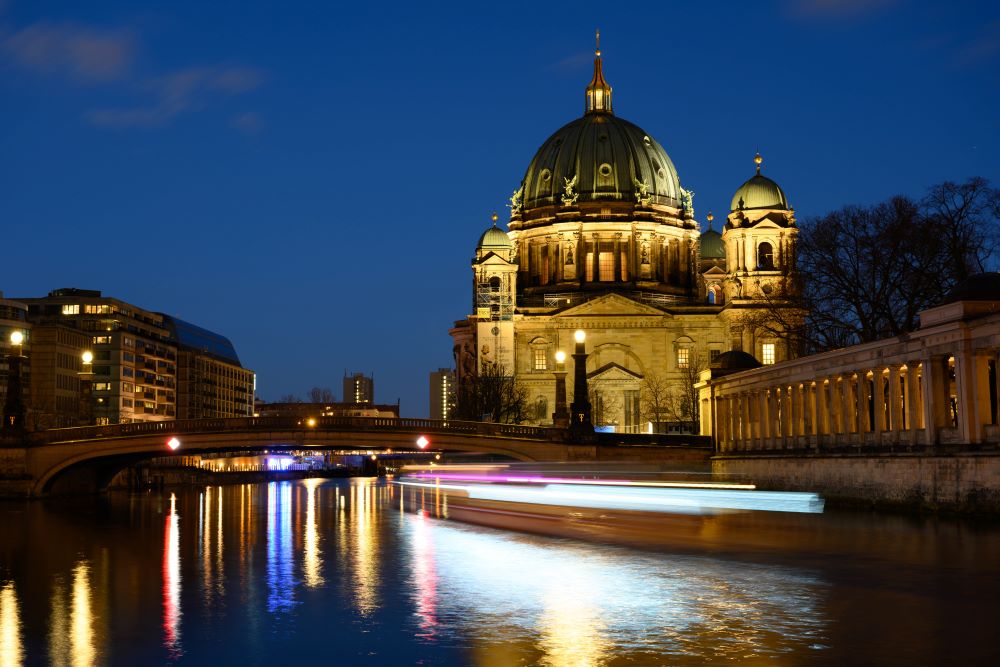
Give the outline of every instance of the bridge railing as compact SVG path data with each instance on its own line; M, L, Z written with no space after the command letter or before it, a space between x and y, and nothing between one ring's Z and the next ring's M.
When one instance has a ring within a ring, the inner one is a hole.
M305 418L286 416L222 418L140 422L110 425L88 426L53 429L31 433L30 440L36 444L162 434L166 436L196 433L216 433L230 431L324 431L331 430L445 433L477 434L547 440L551 429L542 427L449 420L375 417L327 417Z

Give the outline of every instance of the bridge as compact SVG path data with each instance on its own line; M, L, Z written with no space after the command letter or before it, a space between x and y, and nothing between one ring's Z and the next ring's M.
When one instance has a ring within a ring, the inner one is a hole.
M150 459L173 455L190 455L266 449L347 451L392 449L417 451L416 440L422 435L431 440L428 449L438 452L462 452L504 456L519 461L624 461L694 465L707 463L712 451L710 438L697 436L598 433L586 442L572 442L564 429L505 424L419 419L355 417L252 417L244 418L180 420L79 427L31 432L0 442L0 497L40 497L54 493L103 491L122 468ZM175 452L166 445L174 437L182 444Z

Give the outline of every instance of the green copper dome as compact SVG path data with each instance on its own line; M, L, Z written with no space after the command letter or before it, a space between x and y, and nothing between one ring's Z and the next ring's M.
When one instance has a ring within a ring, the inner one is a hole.
M484 232L480 237L476 247L477 250L508 250L512 248L512 243L507 233L500 229L495 224Z
M761 157L759 153L755 157L757 173L740 187L733 196L731 204L731 211L743 209L772 209L789 210L785 194L778 184L760 173Z
M700 235L700 254L702 259L725 259L725 250L720 233L712 229L710 229Z
M539 207L599 201L626 201L643 205L660 204L679 207L681 202L681 189L675 167L661 145L639 127L608 112L591 112L556 131L540 148L527 168L522 184L522 210L527 211Z
M645 207L656 204L680 207L682 193L675 167L661 145L639 127L612 114L611 89L603 77L599 50L595 59L594 77L586 91L585 115L560 128L543 143L528 166L519 192L515 194L521 211L553 206L561 207L594 202L629 202Z

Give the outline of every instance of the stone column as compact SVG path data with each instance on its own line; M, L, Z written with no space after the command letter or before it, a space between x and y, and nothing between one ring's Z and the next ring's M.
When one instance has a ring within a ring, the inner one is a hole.
M923 411L925 427L925 444L934 445L938 440L940 429L944 427L947 422L948 399L947 372L947 357L940 355L935 355L923 359Z
M613 250L614 256L614 280L619 283L623 280L621 260L621 238L620 240L621 233L615 235Z
M919 441L919 436L922 423L920 416L920 408L921 402L919 394L919 384L918 380L919 368L919 362L911 360L907 362L907 369L905 378L906 384L906 401L907 405L906 416L906 427L908 434L908 442L912 445L916 445Z
M844 400L842 418L842 424L844 428L845 442L850 442L851 434L857 432L858 428L858 413L857 388L855 376L848 372L844 377L844 383L841 389Z
M873 393L872 399L873 409L873 417L872 430L874 434L874 439L877 444L881 442L882 433L886 430L885 379L885 376L881 368L874 368L873 373L871 389Z
M898 442L904 429L903 420L903 410L901 386L900 365L893 365L889 367L889 397L890 405L888 430L892 432L892 442Z
M859 435L859 440L862 444L865 442L866 434L872 429L872 425L869 410L869 402L872 398L872 391L867 377L868 369L862 369L857 372L857 390L856 399L857 431Z

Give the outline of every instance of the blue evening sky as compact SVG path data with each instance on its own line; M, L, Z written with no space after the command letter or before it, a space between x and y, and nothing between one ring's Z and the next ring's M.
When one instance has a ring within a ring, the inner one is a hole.
M470 311L471 253L493 210L502 212L537 147L556 129L583 113L583 91L592 74L593 29L601 27L606 77L614 88L614 110L655 137L670 155L702 221L710 209L722 219L735 189L753 173L752 154L760 148L766 174L781 183L801 220L850 203L868 204L899 193L919 197L931 184L981 175L1000 185L1000 5L991 1L787 0L774 2L370 3L169 0L164 2L0 0L0 289L8 296L40 296L61 286L87 288L191 321L230 337L245 364L258 373L258 393L268 401L317 386L339 389L344 370L374 372L377 402L401 402L403 416L427 415L429 371L452 364L448 327Z

